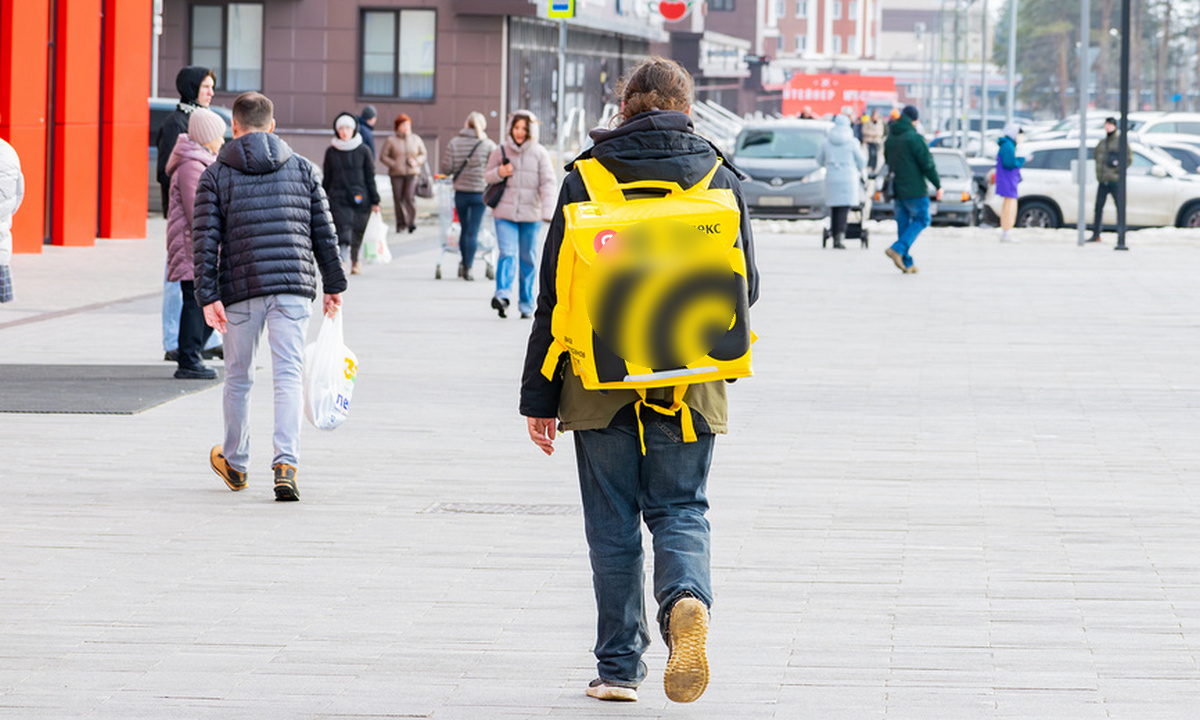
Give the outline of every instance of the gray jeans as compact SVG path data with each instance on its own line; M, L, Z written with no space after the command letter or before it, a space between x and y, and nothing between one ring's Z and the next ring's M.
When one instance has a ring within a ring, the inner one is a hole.
M254 381L254 363L260 337L265 325L272 356L275 416L273 440L274 452L272 465L283 464L297 466L303 411L303 352L312 305L310 299L297 295L268 295L233 304L225 308L228 322L224 341L225 365L224 405L225 437L223 452L229 466L244 473L248 465L250 444L249 431L250 392Z

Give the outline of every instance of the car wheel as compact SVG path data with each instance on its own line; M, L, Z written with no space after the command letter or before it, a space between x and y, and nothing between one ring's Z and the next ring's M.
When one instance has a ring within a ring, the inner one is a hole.
M1180 227L1191 228L1200 228L1200 203L1193 203L1187 206L1181 214L1180 223Z
M1015 224L1020 227L1058 228L1059 224L1057 212L1055 208L1047 202L1037 200L1024 203L1019 208Z

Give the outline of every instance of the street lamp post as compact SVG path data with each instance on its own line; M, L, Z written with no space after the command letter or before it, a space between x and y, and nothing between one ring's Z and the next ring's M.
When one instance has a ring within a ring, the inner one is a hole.
M979 157L985 156L987 127L988 105L987 74L987 38L988 0L983 0L982 8L983 12L981 31L981 71L980 94L980 142Z
M1086 241L1086 227L1085 218L1087 154L1087 117L1089 74L1090 0L1082 0L1080 21L1079 82L1077 94L1079 99L1080 133L1080 141L1078 155L1078 184L1077 243L1082 246ZM1097 227L1097 235L1101 228Z
M1008 45L1007 92L1006 99L1007 121L1012 122L1014 118L1016 45L1017 37L1017 18L1018 0L1010 0L1009 38Z
M1119 173L1117 206L1118 218L1118 241L1115 249L1121 251L1128 249L1125 243L1126 221L1125 208L1128 151L1128 122L1130 78L1130 28L1131 0L1122 0L1121 19L1121 61L1120 79L1121 89L1120 104Z

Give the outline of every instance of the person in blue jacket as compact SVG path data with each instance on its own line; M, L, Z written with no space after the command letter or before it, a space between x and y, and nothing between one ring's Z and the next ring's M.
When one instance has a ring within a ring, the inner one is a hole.
M1000 216L1001 234L1001 242L1016 242L1016 239L1009 236L1009 231L1014 227L1018 206L1018 186L1021 180L1020 168L1025 164L1025 158L1016 156L1016 146L1020 128L1016 123L1008 123L1004 129L1004 135L999 140L999 145L994 176L996 194L1003 198Z
M843 249L849 210L862 204L862 173L866 160L860 143L852 134L849 118L844 115L838 115L816 157L816 162L826 169L825 183L826 203L830 210L833 245L834 249Z

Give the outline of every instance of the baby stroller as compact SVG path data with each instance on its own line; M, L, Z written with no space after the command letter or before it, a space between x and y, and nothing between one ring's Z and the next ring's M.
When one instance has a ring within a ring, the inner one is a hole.
M845 236L846 240L859 239L863 250L869 247L869 232L864 226L864 221L870 217L873 196L875 191L875 181L873 177L867 178L862 194L863 202L855 207L851 207L848 215ZM824 227L822 231L822 247L825 248L832 237L832 231L830 227Z
M443 278L442 263L447 253L456 258L460 257L459 242L461 227L454 204L454 194L453 181L448 178L443 178L435 182L439 211L439 222L442 244L435 272L435 279ZM487 208L480 226L475 260L485 262L485 272L487 279L494 280L497 245L490 208ZM458 264L457 258L454 265Z

